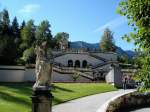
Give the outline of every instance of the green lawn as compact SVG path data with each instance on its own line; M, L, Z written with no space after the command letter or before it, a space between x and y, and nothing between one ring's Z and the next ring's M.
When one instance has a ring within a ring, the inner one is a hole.
M1 84L0 87L0 111L3 112L31 112L31 100L30 96L32 95L32 85L30 84ZM76 84L70 83L55 83L54 85L55 87L52 92L54 97L53 101L53 105L55 105L64 102L81 97L90 95L104 92L117 90L117 89L110 85L103 83L74 83Z

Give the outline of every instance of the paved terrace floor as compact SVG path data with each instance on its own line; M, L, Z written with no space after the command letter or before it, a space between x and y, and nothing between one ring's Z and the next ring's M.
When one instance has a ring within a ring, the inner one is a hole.
M52 112L95 112L105 103L112 98L121 94L123 94L134 91L135 90L120 90L116 91L104 93L94 95L81 98L74 100L61 104L54 106L53 105Z

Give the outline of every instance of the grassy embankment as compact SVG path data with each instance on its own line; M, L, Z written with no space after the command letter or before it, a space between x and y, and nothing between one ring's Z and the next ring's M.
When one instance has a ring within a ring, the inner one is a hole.
M31 98L30 98L32 94L32 84L0 84L0 112L31 112ZM117 89L110 85L103 83L55 83L54 86L54 90L53 88L52 93L54 97L53 101L53 105L54 105L68 101L74 99L79 98L81 97L95 94L100 93L117 90Z

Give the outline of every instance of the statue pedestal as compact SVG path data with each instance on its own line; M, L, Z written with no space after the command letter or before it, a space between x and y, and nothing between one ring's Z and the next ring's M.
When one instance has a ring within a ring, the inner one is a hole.
M52 97L53 97L50 91L50 88L44 87L38 87L40 88L33 89L33 94L31 98L32 98L32 112L51 112L52 108Z

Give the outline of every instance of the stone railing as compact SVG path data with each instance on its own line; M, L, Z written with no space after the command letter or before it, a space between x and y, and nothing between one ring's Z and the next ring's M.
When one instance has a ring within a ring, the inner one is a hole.
M87 78L91 80L95 79L94 78L91 74L92 74L92 71L88 69L84 68L78 68L64 67L56 67L58 66L54 67L53 68L54 71L59 73L66 74L67 73L68 74L72 74L77 73L81 76ZM89 73L84 73L86 72L91 72Z
M75 71L88 72L92 72L92 69L90 68L79 68L71 67L59 66L55 65L57 66L54 65L54 68L61 69L63 71L74 71L75 69Z

